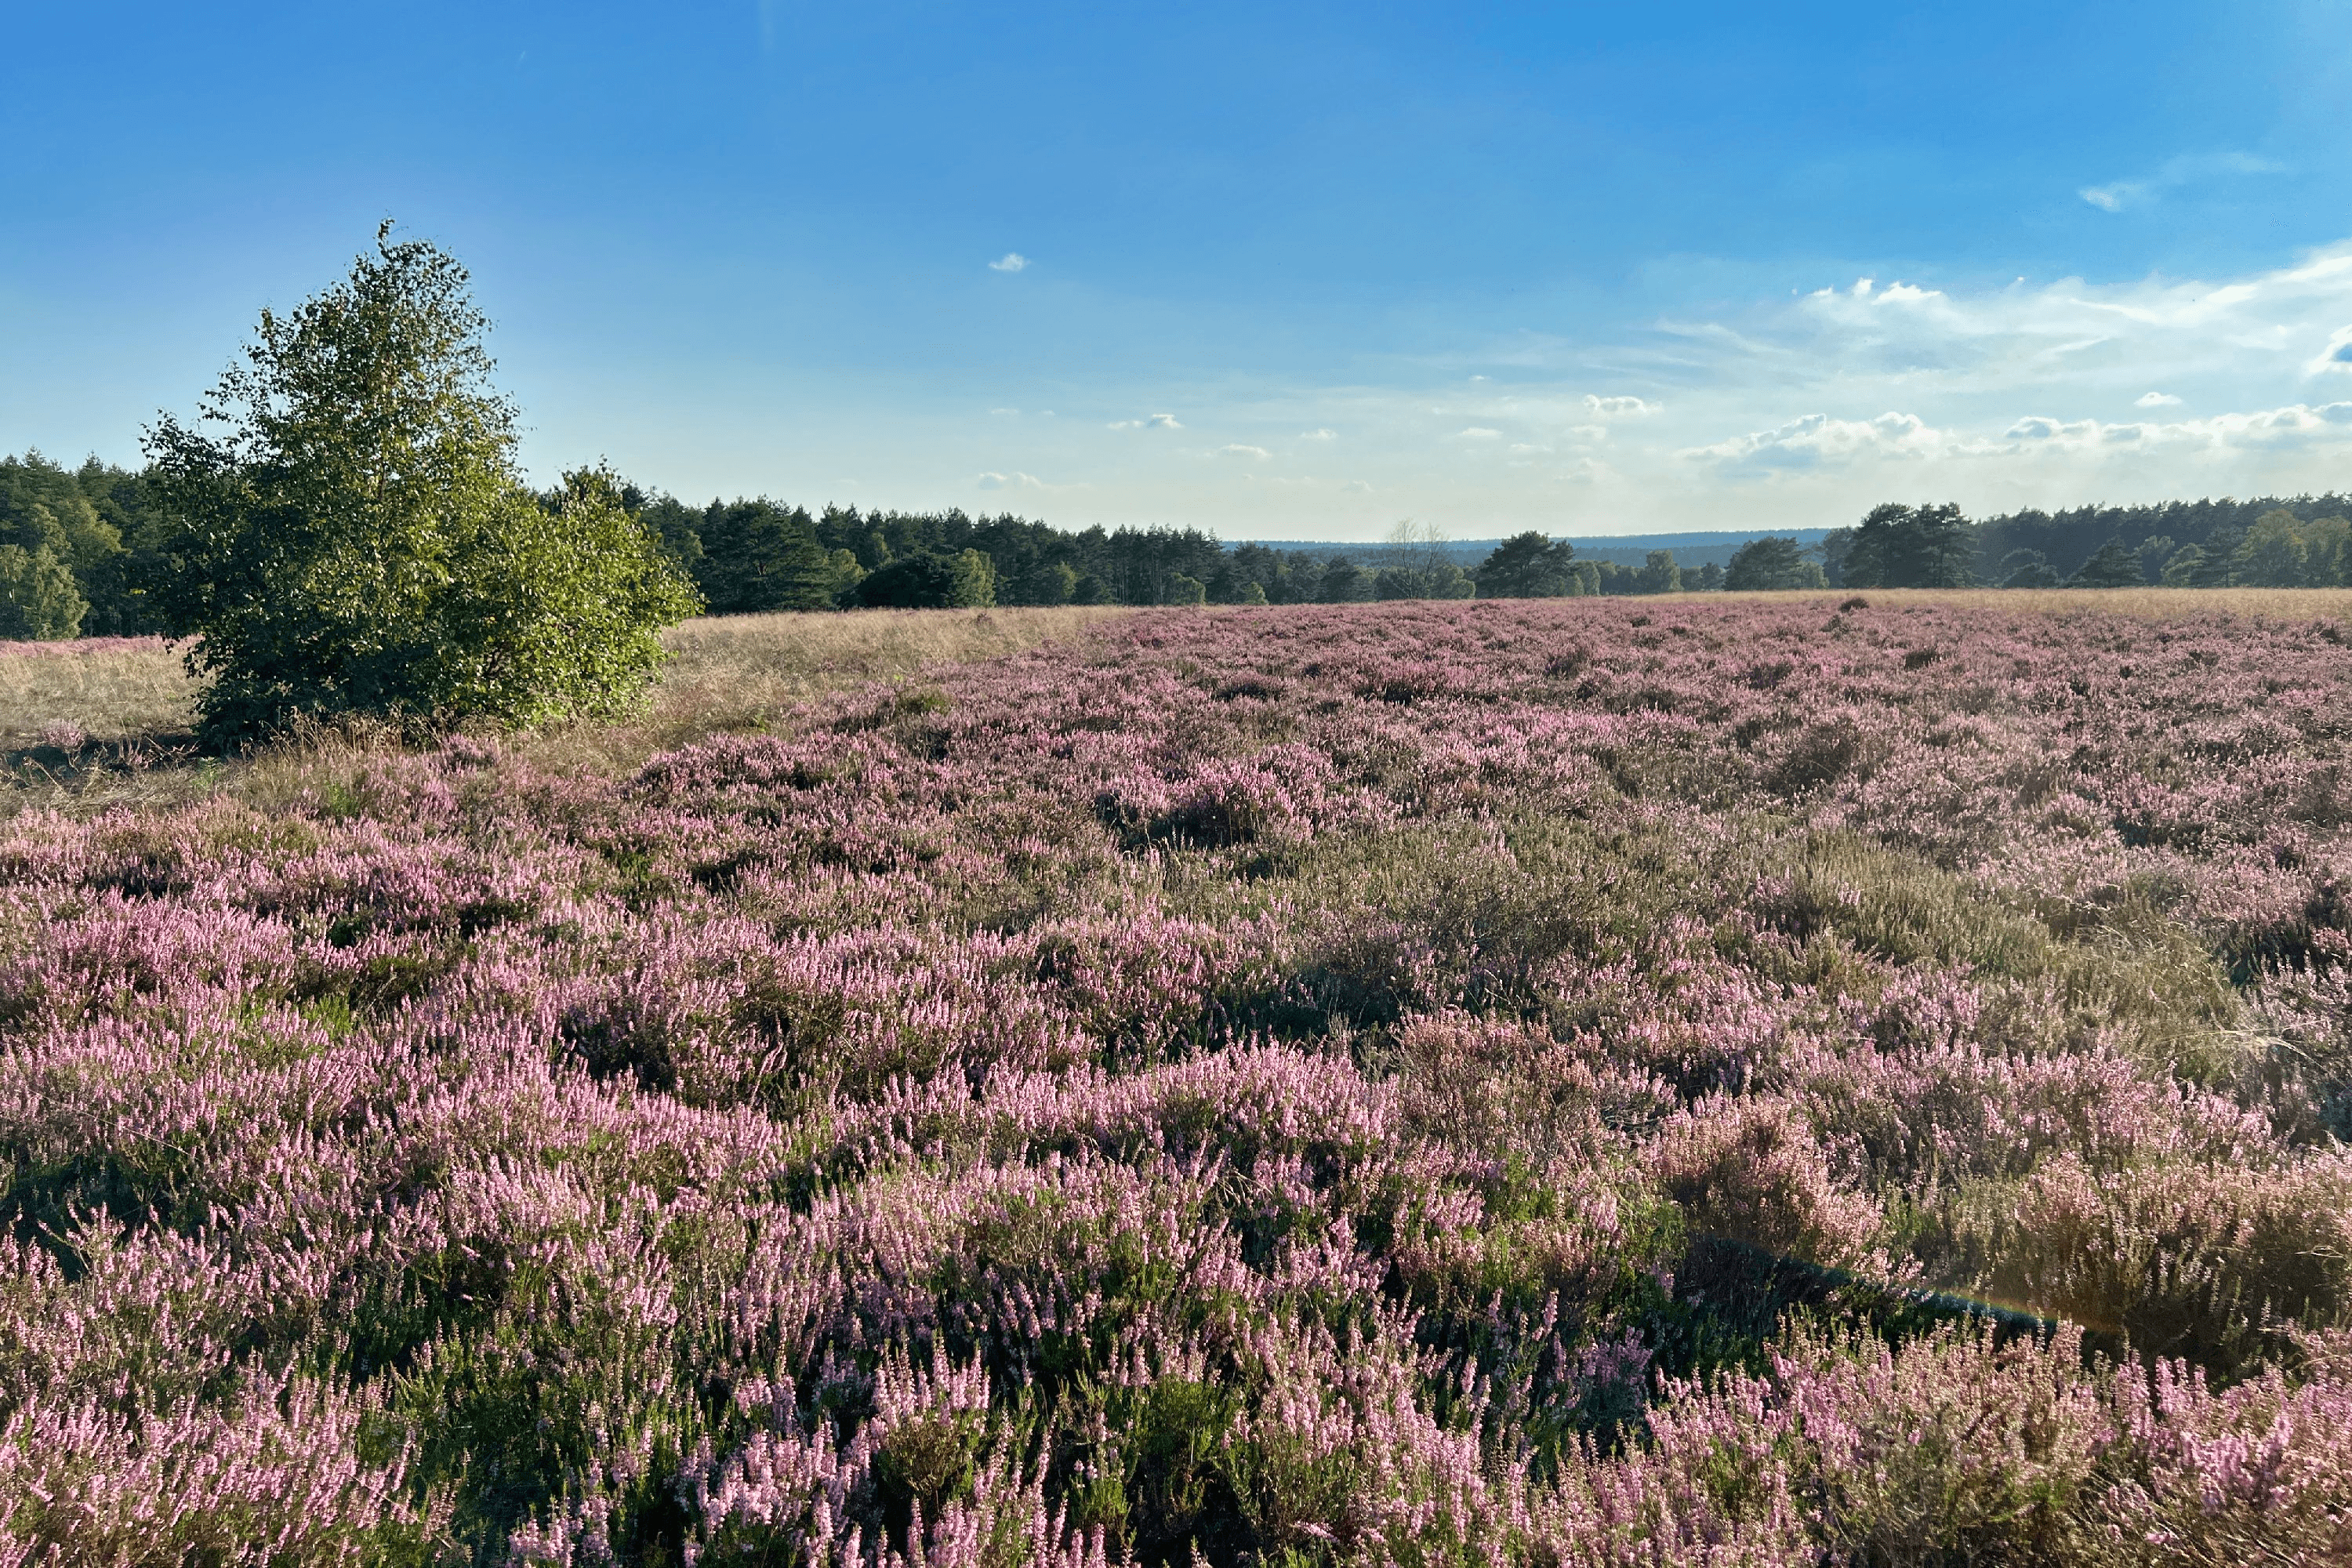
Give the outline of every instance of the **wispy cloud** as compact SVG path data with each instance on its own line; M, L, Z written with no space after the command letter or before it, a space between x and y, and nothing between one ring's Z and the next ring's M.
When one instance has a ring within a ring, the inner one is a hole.
M2064 420L2032 415L2014 423L2003 435L2015 447L1988 447L1969 455L2010 455L2024 445L2140 452L2168 447L2210 450L2268 450L2322 442L2335 447L2352 436L2352 401L2314 405L2300 404L2184 421L2109 424L2092 419Z
M2337 329L2331 336L2326 344L2307 366L2309 372L2315 374L2352 372L2352 325Z
M991 269L1010 273L1020 273L1031 265L1030 259L1016 252L1008 252L1004 257L987 264Z
M1549 346L1499 380L1470 385L1458 362L1318 384L1129 388L1129 406L1196 409L1114 418L1118 462L1088 493L1133 506L1138 497L1168 496L1231 532L1311 538L1372 526L1367 498L1468 528L1547 526L1572 518L1587 530L1727 526L1794 527L1852 522L1880 500L1953 499L1976 515L2019 507L2340 489L2352 466L2352 241L2263 270L2219 276L2024 279L1977 287L1859 266L1811 291ZM1043 480L1006 472L996 488L1044 499ZM1265 433L1204 440L1184 426ZM1349 461L1309 472L1344 440ZM1022 425L1049 427L1024 401Z
M2156 200L2168 191L2227 177L2284 172L2285 165L2239 152L2174 157L2151 174L2080 188L2077 194L2084 201L2105 212L2116 213Z
M1051 485L1034 475L1020 471L1005 472L987 471L975 476L978 488L984 490L1042 490L1062 488Z

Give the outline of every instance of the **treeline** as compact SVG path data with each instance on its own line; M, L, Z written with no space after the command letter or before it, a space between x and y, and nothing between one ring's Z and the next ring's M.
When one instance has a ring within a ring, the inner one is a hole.
M1710 564L1687 574L1676 569L1670 551L1653 552L1640 569L1576 558L1572 545L1532 532L1507 542L1472 571L1448 559L1442 533L1402 523L1383 542L1318 552L1248 543L1228 546L1208 531L1176 528L1063 531L1011 514L974 518L960 510L909 512L830 506L816 513L762 499L690 504L630 489L624 495L698 584L714 614L866 605L1304 604L1404 599L1658 593L1722 585L1723 569Z
M766 500L714 500L700 508L631 488L624 495L700 586L714 614L866 605L1296 604L1473 596L1480 593L1528 591L1519 540L1495 553L1504 562L1466 572L1445 557L1441 535L1403 526L1383 543L1320 552L1228 544L1203 530L1163 527L1068 531L1010 514L974 518L958 510L919 513L829 505L819 513ZM1658 591L1641 572L1580 560L1558 581L1534 585L1548 593ZM1536 545L1567 562L1573 548L1528 534Z
M145 475L90 460L68 470L29 451L23 458L0 458L0 638L25 639L140 635L155 629L143 590L163 531Z
M2053 513L2032 510L1986 519L1977 529L1971 564L1976 580L1994 586L2039 563L2062 582L2077 574L2101 552L2115 544L2132 554L2147 581L2217 586L2225 579L2242 585L2338 585L2347 583L2342 549L2346 518L2352 518L2352 496L2331 494L2240 500L2224 498L2126 507L2090 506Z
M1388 599L1608 595L1823 586L2323 586L2352 584L2352 499L2339 495L2016 512L1972 522L1953 505L1885 505L1811 546L1769 535L1743 545L1727 566L1678 567L1670 550L1650 551L1642 567L1578 557L1570 542L1530 531L1506 541L1469 570L1450 560L1436 531L1402 523L1383 542L1321 551L1225 544L1204 530L1162 527L1066 531L1029 518L826 507L820 513L761 498L696 505L627 486L622 499L691 578L713 614L878 606L1351 603ZM171 572L168 525L152 474L89 460L70 469L34 453L0 459L0 639L141 635L163 629L148 588Z
M2331 495L2249 501L2215 500L2134 508L2085 508L2054 516L2032 510L1972 522L1955 505L1881 505L1854 528L1833 530L1815 549L1831 586L2125 587L2148 584L2189 587L2352 585L2352 498Z

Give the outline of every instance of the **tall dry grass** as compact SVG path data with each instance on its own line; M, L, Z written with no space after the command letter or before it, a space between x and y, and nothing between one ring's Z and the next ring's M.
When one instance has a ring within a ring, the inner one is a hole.
M96 742L161 736L188 726L195 688L178 657L159 638L100 638L62 643L0 643L0 748L12 750L35 745L51 734L70 729Z
M323 775L359 769L398 740L383 727L360 723L307 732L250 758L200 758L188 732L197 685L161 638L0 644L0 816L37 806L77 811L161 804L226 787L266 805L297 781L306 787ZM657 752L713 733L757 729L826 691L871 680L912 678L927 668L985 659L1079 636L1123 608L1071 607L779 614L697 619L665 634L672 655L642 713L618 723L557 726L510 743L542 766L604 773L626 771Z

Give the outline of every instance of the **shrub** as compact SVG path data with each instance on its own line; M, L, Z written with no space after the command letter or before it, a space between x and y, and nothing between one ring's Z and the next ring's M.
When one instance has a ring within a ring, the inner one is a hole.
M467 299L466 269L426 241L390 241L388 222L346 279L281 317L265 310L255 341L205 401L197 424L226 427L218 437L164 415L146 441L173 528L151 588L173 636L199 638L187 656L192 673L212 677L197 705L212 740L243 744L307 717L361 712L446 723L474 716L510 726L622 711L644 691L662 656L656 629L694 612L698 602L651 536L623 509L617 486L601 471L572 474L551 503L525 488L515 460L514 408L487 384L492 363L480 343L487 322Z

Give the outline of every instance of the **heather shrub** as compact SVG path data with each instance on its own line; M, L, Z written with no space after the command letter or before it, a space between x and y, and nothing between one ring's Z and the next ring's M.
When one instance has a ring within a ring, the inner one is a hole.
M1990 1331L1934 1332L1897 1352L1883 1342L1844 1343L1800 1332L1772 1356L1771 1380L1802 1447L1796 1469L1815 1531L1835 1561L2063 1563L2079 1552L2080 1515L2115 1433L2099 1382L2083 1372L2077 1338L1998 1343Z
M1733 1099L1717 1094L1675 1114L1664 1126L1651 1159L1662 1189L1680 1205L1694 1233L1834 1268L1863 1262L1881 1224L1879 1207L1865 1195L1840 1188L1832 1175L1829 1161L1802 1112L1787 1101L1759 1096Z
M1827 629L1803 603L1429 602L1137 616L971 665L892 662L745 728L586 769L551 742L336 732L269 752L200 797L104 814L19 813L0 839L0 1561L859 1563L2150 1563L2342 1556L2348 1192L2340 1132L2352 960L2326 893L2352 867L2345 825L2308 807L2352 731L2341 648L2302 626L1969 609L1880 597Z
M2311 1380L2296 1385L2274 1370L2222 1392L2213 1391L2201 1373L2168 1362L2126 1368L2118 1380L2115 1419L2131 1462L2112 1489L2096 1500L2096 1521L2108 1527L2110 1561L2193 1563L2207 1568L2255 1562L2320 1563L2340 1560L2352 1551L2352 1461L2340 1439L2352 1426L2352 1383L2337 1335L2306 1337L2305 1349L2319 1351Z
M2167 1161L2096 1172L2072 1154L2052 1159L2021 1181L1965 1193L1956 1205L1957 1245L1978 1258L1978 1286L1998 1299L2028 1301L2155 1355L2186 1358L2224 1374L2240 1375L2281 1352L2288 1327L2332 1328L2343 1324L2352 1300L2352 1162L2335 1152L2273 1169Z

